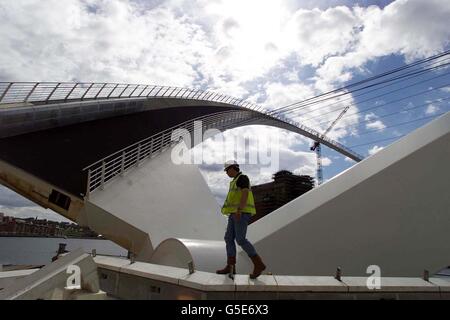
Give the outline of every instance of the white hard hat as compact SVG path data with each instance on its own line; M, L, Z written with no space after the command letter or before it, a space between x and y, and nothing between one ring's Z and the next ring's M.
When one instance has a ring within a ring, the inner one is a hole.
M225 171L231 166L235 166L239 167L239 164L234 160L229 160L225 162L224 167L224 171Z

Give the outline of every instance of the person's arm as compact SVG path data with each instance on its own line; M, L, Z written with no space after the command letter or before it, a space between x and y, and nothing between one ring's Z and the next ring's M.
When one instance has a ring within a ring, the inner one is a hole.
M249 191L249 189L247 188L243 189L242 190L242 194L240 202L239 208L237 209L236 216L237 221L239 221L241 216L241 211L246 205L248 197Z
M249 191L249 180L247 176L241 176L237 182L237 186L241 188L242 194L240 201L239 207L236 213L236 218L238 222L241 216L241 211L246 205L248 197Z
M239 208L239 210L241 210L246 206L247 200L248 199L249 189L247 188L243 189L242 190L242 194L240 203Z

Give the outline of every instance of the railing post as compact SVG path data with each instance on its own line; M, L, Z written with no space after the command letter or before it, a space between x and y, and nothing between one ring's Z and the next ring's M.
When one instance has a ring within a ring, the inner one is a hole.
M32 94L35 90L36 88L39 84L40 83L36 83L33 87L30 92L29 92L24 100L24 102L28 102L28 100Z
M185 99L191 99L191 94L195 91L191 89L188 89L187 93L188 93Z
M207 91L203 91L201 95L200 94L199 99L204 100L206 100L206 97L211 93Z
M13 84L13 82L12 82L10 83L9 83L7 87L3 93L0 98L0 103L6 95L9 90Z
M101 178L101 190L105 189L104 188L105 181L106 167L105 161L102 161L102 165Z
M187 97L185 98L189 99L193 99L193 98L195 95L197 91L194 89L189 89L190 91Z
M169 86L165 92L164 90L164 93L160 96L164 97L167 92L172 88L170 87Z
M45 102L45 103L49 103L48 102L51 97L59 87L61 84L62 83L58 83L49 94L46 99Z
M73 92L75 90L79 83L76 83L74 86L69 92L64 99L64 101L68 101L67 100L69 97Z
M193 98L194 99L200 100L199 99L200 95L201 97L202 91L200 90L198 90L194 93Z
M181 88L175 95L176 98L178 95L184 88Z
M207 93L209 94L205 95L204 100L210 100L211 96L215 93L213 92L209 92Z
M193 89L192 92L193 93L191 98L190 96L190 99L195 99L196 94L200 91L198 90Z
M204 97L202 98L205 100L209 100L213 93L208 91L206 91L206 93Z
M138 89L139 85L136 85L135 89L132 91L128 98L131 98L135 91Z
M148 98L152 92L156 87L157 86L153 86L146 96Z
M183 88L184 92L182 93L181 98L184 98L184 96L188 91L189 93L189 89L185 88Z
M86 195L86 199L89 199L91 190L90 191L91 187L91 169L88 169L87 184Z
M128 84L119 95L118 97L120 98L124 92L128 89L130 85Z
M168 97L172 97L172 94L179 88L175 88L169 93Z
M96 95L94 99L97 99L100 94L106 86L107 84L108 83L104 83L103 85Z
M106 98L109 99L114 91L116 90L119 85L120 84L116 84L115 86L111 91Z
M83 100L91 89L93 87L94 83L91 83L91 84L85 92L81 98L81 100Z
M125 169L125 151L122 152L121 163L121 171L120 175L123 176Z
M136 166L139 167L140 158L141 152L141 145L139 142L138 146L137 155L137 162Z
M153 153L153 148L154 142L154 138L152 137L150 141L150 156L149 156L151 160Z
M156 93L154 96L155 97L157 97L160 91L163 90L164 87L161 87Z
M204 95L205 92L202 90L198 90L197 94L198 92L198 94L196 98L197 100L201 100L201 96Z
M138 97L141 97L143 93L149 86L150 85L146 85L143 90L139 93Z

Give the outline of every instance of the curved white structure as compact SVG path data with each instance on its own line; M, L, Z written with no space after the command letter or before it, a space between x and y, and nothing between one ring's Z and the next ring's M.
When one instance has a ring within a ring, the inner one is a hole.
M209 240L187 239L183 239L169 238L159 244L159 245L155 250L150 261L151 263L172 266L182 268L186 268L190 261L194 262L194 268L204 271L215 272L221 264L226 263L225 252L225 244L223 240Z

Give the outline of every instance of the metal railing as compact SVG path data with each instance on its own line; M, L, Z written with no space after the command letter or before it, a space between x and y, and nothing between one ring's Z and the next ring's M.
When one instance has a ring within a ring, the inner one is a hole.
M112 99L123 98L172 98L200 100L225 103L246 108L258 110L262 108L245 100L214 92L178 87L149 85L129 84L99 83L42 82L0 82L0 104L17 104L21 103L46 104L65 102Z
M221 129L225 129L232 126L237 123L243 121L252 120L259 116L254 114L254 112L243 110L245 111L230 111L220 112L192 119L167 129L133 144L110 155L98 161L83 169L87 174L87 197L98 188L103 189L106 183L123 174L130 169L137 167L146 159L150 159L159 154L168 148L180 142L180 139L174 139L173 134L179 129L186 130L192 134L196 122L201 121L203 131L212 128Z

